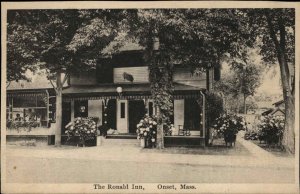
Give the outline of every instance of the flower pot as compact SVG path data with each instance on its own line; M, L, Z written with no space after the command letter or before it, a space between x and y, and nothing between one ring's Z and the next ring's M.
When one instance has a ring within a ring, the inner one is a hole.
M224 135L224 139L227 147L227 144L232 145L230 146L235 145L236 138L236 134L232 133L225 133Z
M142 148L145 148L145 139L143 138L141 139L140 140L140 144Z

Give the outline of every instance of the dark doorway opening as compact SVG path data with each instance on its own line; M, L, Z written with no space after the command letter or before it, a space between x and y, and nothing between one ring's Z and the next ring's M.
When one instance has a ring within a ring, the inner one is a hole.
M62 124L61 128L62 130L62 134L66 133L65 132L65 127L71 120L71 102L63 102L62 105Z
M103 112L104 110L103 119L103 125L105 124L107 124L108 128L115 129L116 129L116 99L109 99L107 103L104 107ZM106 123L105 122L106 120Z
M75 118L80 117L88 117L88 100L83 100L81 101L74 101L74 114Z
M185 99L184 102L184 127L192 131L196 131L200 130L200 113L201 111L199 106L196 100L194 99Z
M129 133L136 133L136 129L137 129L136 125L138 124L145 114L145 108L144 101L142 100L132 100L131 102L130 100L128 105L129 111Z

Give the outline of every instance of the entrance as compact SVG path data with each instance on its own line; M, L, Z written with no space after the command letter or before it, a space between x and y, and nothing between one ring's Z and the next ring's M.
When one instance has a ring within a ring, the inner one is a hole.
M129 101L129 133L136 133L137 125L143 117L145 114L145 108L144 101L142 100L133 100Z

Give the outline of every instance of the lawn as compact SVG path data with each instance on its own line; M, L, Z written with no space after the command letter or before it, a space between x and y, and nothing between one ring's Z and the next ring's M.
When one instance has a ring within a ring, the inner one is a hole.
M238 142L235 143L237 144L233 147L226 147L225 144L223 137L219 139L215 139L212 146L206 147L168 147L164 149L160 150L156 149L142 149L141 152L158 153L181 154L185 154L204 155L249 155L251 154L243 145Z
M264 143L260 143L260 141L258 140L249 140L247 141L251 141L258 146L274 155L280 157L288 157L291 155L288 153L280 147L276 145L271 145L273 146Z

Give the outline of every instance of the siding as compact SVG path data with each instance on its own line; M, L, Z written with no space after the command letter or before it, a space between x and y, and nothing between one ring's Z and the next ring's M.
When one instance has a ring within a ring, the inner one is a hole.
M206 88L206 74L205 72L197 74L198 75L193 75L189 69L187 68L175 68L173 76L173 81L175 82L184 84L198 87L205 88Z
M71 75L70 78L70 85L92 85L97 84L96 72L94 71L95 72L91 72L88 74L81 74L78 76Z
M114 68L113 74L114 76L114 83L130 83L131 81L124 79L124 73L130 76L132 76L133 80L132 82L134 83L145 83L149 82L149 75L148 68L147 66L143 66L141 67L130 67L118 68Z

